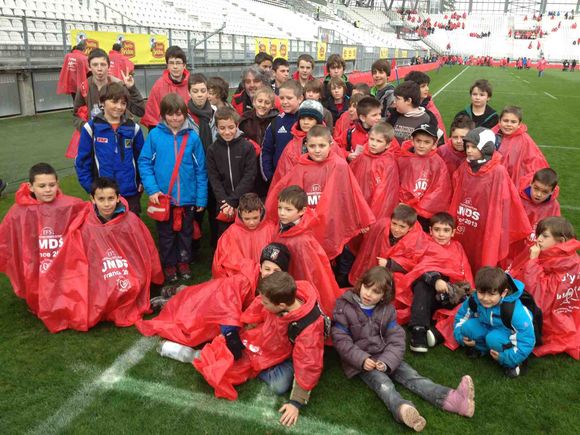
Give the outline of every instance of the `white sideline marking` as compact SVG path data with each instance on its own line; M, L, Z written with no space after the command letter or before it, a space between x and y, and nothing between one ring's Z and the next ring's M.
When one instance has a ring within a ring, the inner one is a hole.
M524 79L523 82L524 82L528 84L530 83L530 82Z
M578 211L580 211L580 206L565 205L561 205L561 208L569 210Z
M269 428L283 428L279 423L279 416L276 407L266 408L259 403L231 401L210 397L206 394L173 387L159 383L143 381L128 377L124 377L113 386L114 390L132 394L169 405L189 409L194 409L200 412L221 417L231 417L244 421L256 423ZM300 415L296 426L292 428L292 432L310 435L318 433L343 435L341 434L362 434L358 430L309 417ZM195 432L203 432L205 428L197 427Z
M466 68L459 73L453 78L448 82L431 97L434 98L442 92L448 86L461 75L471 67L469 66L466 67Z
M549 93L544 91L544 95L545 94L551 98L555 100L557 100L557 98Z
M99 391L112 389L117 382L121 381L124 377L125 373L141 361L147 352L151 350L159 340L155 338L143 337L138 340L126 351L117 358L110 367L105 370L92 381L84 384L79 390L63 403L59 409L50 417L38 426L27 433L37 435L55 434L63 431L67 426L87 408L93 403Z
M546 148L559 149L572 150L576 151L580 150L580 148L578 147L571 147L561 146L543 145L539 145L540 148Z

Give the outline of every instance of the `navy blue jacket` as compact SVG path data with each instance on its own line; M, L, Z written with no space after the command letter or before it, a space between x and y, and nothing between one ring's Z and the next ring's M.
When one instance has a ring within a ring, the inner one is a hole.
M260 164L262 175L265 181L270 181L273 176L279 159L287 144L293 137L291 131L292 127L297 120L297 114L290 114L282 112L276 117L272 121L265 131L260 158ZM275 132L272 131L272 125L275 125Z

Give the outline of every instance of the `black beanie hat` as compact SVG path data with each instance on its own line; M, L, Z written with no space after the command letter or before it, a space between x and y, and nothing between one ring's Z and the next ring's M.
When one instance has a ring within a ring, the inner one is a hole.
M287 272L288 270L290 259L290 253L287 247L280 243L270 243L263 249L260 258L260 264L267 260L279 266L283 270L281 271Z
M477 162L483 163L492 159L493 154L495 150L495 134L489 129L482 127L478 127L468 132L469 133L463 138L464 143L467 142L471 143L477 147L482 154L483 159Z

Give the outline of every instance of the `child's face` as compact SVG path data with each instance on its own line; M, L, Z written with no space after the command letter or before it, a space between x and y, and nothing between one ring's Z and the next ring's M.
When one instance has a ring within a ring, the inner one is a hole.
M419 133L414 134L412 138L413 144L415 150L415 154L420 156L424 156L430 153L435 147L435 138L427 134L419 132Z
M293 205L289 203L280 201L278 203L278 215L280 223L285 225L294 222L302 217L305 212L305 209L299 210Z
M381 109L379 108L372 108L368 114L366 115L360 115L359 118L365 127L368 128L373 127L380 122L381 118Z
M35 197L39 202L45 203L49 203L55 200L58 192L58 180L54 174L39 174L34 177L34 183L28 183L30 191Z
M502 298L506 296L508 292L507 288L504 292L488 293L489 292L484 293L477 290L477 297L481 304L485 308L491 308L499 304Z
M371 285L373 286L368 287L361 283L360 292L360 298L363 304L368 306L370 305L374 305L378 304L381 300L384 294L380 289L378 289L376 285Z
M331 94L334 100L341 100L344 96L344 91L343 87L339 86L335 86L331 88Z
M253 104L256 111L257 117L264 117L270 112L273 107L273 101L269 98L267 94L259 92L257 92L254 98Z
M471 102L473 107L481 108L486 106L487 103L490 99L487 92L481 90L477 87L474 87L471 93Z
M167 68L171 77L175 80L181 80L186 66L182 59L178 58L170 57L167 63Z
M451 133L451 143L453 147L456 151L463 152L465 151L464 146L463 138L466 136L469 131L469 129L465 128L455 128Z
M291 89L281 89L279 95L280 103L282 110L286 113L295 113L298 109L300 104L303 100L302 96L297 97Z
M94 195L91 195L91 201L96 207L100 215L107 220L111 219L114 213L116 208L119 201L119 197L113 188L106 188L102 189L96 189Z
M286 304L275 304L271 301L264 295L260 295L262 305L263 305L265 309L271 313L276 314L280 313L286 310L287 307Z
M208 89L208 99L211 105L217 106L221 104L221 101L218 92L214 89L210 89L212 88Z
M315 91L311 90L309 90L305 92L305 98L309 100L321 101L320 100L320 96L321 98L320 92Z
M126 111L127 103L124 99L120 99L116 100L105 100L103 105L103 109L105 117L108 121L118 122Z
M357 111L357 107L356 104L349 105L348 112L351 120L354 121L358 119Z
M314 118L308 116L304 116L299 119L299 123L300 129L304 132L308 132L313 126L317 125L317 120Z
M531 198L534 203L537 204L543 203L553 192L552 186L546 185L536 180L531 183Z
M208 99L208 94L207 85L204 83L198 83L191 86L189 92L192 101L194 105L200 108L204 107Z
M499 121L501 132L506 135L509 135L515 132L519 127L521 122L518 117L514 114L510 113L504 113Z
M165 121L171 130L176 131L180 129L183 124L185 120L185 116L182 112L178 111L173 114L169 114L165 115Z
M281 271L281 268L276 264L268 260L264 260L260 266L260 275L262 279L265 278L273 273L277 271Z
M469 142L465 142L465 150L467 158L470 161L477 161L482 159L483 155L479 149L473 144Z
M412 102L410 98L406 100L401 96L395 96L394 102L394 106L397 112L403 114L405 114L413 109L413 107Z
M217 127L218 133L223 140L227 142L231 142L235 137L238 129L238 125L231 119L226 119L217 121Z
M344 72L344 68L340 65L332 65L329 69L329 74L331 78L337 77L341 78L343 76Z
M306 146L307 148L310 159L316 162L322 162L326 160L330 152L330 141L328 137L323 136L317 137L316 136L308 139Z
M240 217L245 227L251 230L255 230L259 226L261 219L261 210L254 210L252 211L241 211Z
M560 240L556 239L550 231L550 230L546 229L545 231L538 235L537 236L537 243L540 248L540 250L545 250L550 248L556 245L561 242Z
M372 132L369 135L368 147L371 154L381 154L387 149L391 142L388 143L386 138L383 135Z
M429 84L425 83L424 83L420 85L421 99L423 100L429 96Z
M266 73L270 73L272 70L272 61L268 60L264 60L258 65L261 70Z
M372 78L374 83L377 88L380 88L386 84L388 80L388 77L385 71L377 70L373 70L372 73Z
M280 65L274 73L274 78L276 82L281 84L282 83L286 82L289 78L289 67L284 65Z
M449 244L451 240L455 233L455 229L453 229L450 225L438 222L434 224L434 225L430 227L430 233L435 242L443 246Z
M390 225L390 231L393 237L397 239L399 239L403 237L410 231L410 227L408 224L401 220L392 219Z
M102 82L106 80L108 75L109 65L107 62L106 58L102 57L92 58L89 65L89 67L93 77L98 81Z
M299 77L303 80L307 80L310 76L312 73L313 67L311 63L307 61L303 60L301 60L298 64L298 69Z

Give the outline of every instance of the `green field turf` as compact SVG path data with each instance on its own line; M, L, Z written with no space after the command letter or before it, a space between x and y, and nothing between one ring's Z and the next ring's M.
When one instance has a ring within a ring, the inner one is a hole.
M0 433L67 433L212 433L229 434L264 433L355 433L376 434L408 431L395 422L385 407L359 379L346 380L333 350L326 351L324 374L294 429L287 430L278 425L276 411L285 399L273 396L257 379L239 387L239 400L235 402L214 399L212 392L192 366L160 357L155 351L158 340L142 338L135 328L118 328L102 323L87 333L67 331L52 335L27 309L25 302L15 297L6 276L0 275ZM469 360L460 351L453 353L441 346L424 355L407 354L406 359L420 372L441 383L454 387L464 373L474 377L476 389L476 414L471 420L440 411L400 387L403 396L412 400L428 421L425 433L576 433L580 424L577 408L580 364L566 355L531 360L528 374L517 379L506 380L498 366L488 359ZM520 71L470 67L434 98L447 124L469 101L468 88L475 79L488 78L494 86L493 107L499 110L506 104L521 105L531 134L561 177L561 201L563 213L580 229L580 215L578 158L580 75L549 70L540 80L535 70ZM12 192L33 163L44 160L70 172L71 162L62 157L71 133L70 111L27 118L0 120L3 135L0 151L0 176L9 180ZM432 74L431 92L435 94L462 71L463 67L446 67ZM205 239L203 253L195 269L194 282L202 282L209 277L211 259ZM74 177L62 170L62 186L65 193L86 197ZM14 200L10 193L0 200L0 217L4 215Z

